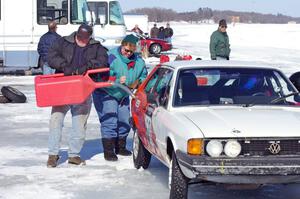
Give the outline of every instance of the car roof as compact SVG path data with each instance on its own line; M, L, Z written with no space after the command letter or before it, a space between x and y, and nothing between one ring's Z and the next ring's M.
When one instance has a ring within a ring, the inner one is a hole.
M230 61L224 60L226 61L206 60L192 60L186 61L180 60L182 61L177 61L167 62L162 64L163 66L167 66L178 70L179 69L187 68L200 67L217 67L226 68L230 67L247 68L253 68L270 69L274 69L278 70L279 69L274 67L269 64L267 64L262 62L258 62L238 61Z

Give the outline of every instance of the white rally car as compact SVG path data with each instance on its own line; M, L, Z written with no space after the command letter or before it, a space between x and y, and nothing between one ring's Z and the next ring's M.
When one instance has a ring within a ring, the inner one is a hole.
M170 168L169 180L170 188L170 198L187 198L188 184L195 181L210 181L218 183L241 184L250 184L255 185L275 183L291 183L300 182L300 97L297 90L283 73L277 69L254 63L226 61L179 61L165 63L156 67L136 92L136 98L132 100L132 114L135 127L133 157L135 168L148 168L152 154Z

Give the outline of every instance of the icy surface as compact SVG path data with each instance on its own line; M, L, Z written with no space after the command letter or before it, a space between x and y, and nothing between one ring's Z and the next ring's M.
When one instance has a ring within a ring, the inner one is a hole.
M18 77L0 76L0 87L4 85L11 85L25 93L28 99L26 104L0 104L0 198L20 198L29 199L36 198L49 199L68 198L83 199L87 198L108 199L168 199L169 191L167 185L168 169L156 159L153 159L148 170L136 170L133 165L131 157L120 157L119 161L115 163L106 162L103 157L103 151L100 139L98 120L94 108L88 122L87 138L81 154L86 161L87 165L78 167L66 164L68 147L66 139L71 128L70 113L66 118L63 138L60 165L53 169L46 168L47 152L48 127L50 108L36 108L33 77ZM238 24L234 27L230 25L228 29L232 50L231 59L236 60L264 61L280 68L288 75L300 69L300 47L299 43L300 25L252 25ZM257 190L227 190L223 186L207 185L191 185L189 191L189 199L201 198L212 199L218 198L229 199L276 199L280 198L299 199L300 185L271 185L262 187ZM173 41L175 49L168 53L173 59L176 53L185 54L190 54L195 58L210 59L208 48L210 34L216 29L216 25L192 25L183 23L170 25L174 28L175 35ZM158 58L149 58L145 61L149 64L157 64ZM129 146L132 147L132 133L129 137Z

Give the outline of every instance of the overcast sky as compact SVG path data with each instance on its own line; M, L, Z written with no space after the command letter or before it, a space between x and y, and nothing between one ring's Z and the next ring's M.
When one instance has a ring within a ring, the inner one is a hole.
M151 7L160 7L173 9L173 10L182 12L183 11L194 11L201 7L207 7L218 10L223 10L246 11L251 11L263 13L270 13L275 14L279 13L295 17L300 17L300 0L120 0L123 11L127 11L134 8Z

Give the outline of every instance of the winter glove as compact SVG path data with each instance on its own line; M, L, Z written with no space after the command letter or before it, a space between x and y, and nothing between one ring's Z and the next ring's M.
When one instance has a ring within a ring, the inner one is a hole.
M76 72L77 75L81 75L85 73L88 69L88 66L86 65L81 65L83 66L79 66Z
M72 74L72 70L70 68L66 67L65 69L64 67L64 76L71 76Z
M136 89L139 85L140 81L139 83L139 79L137 80L128 86L130 89Z

